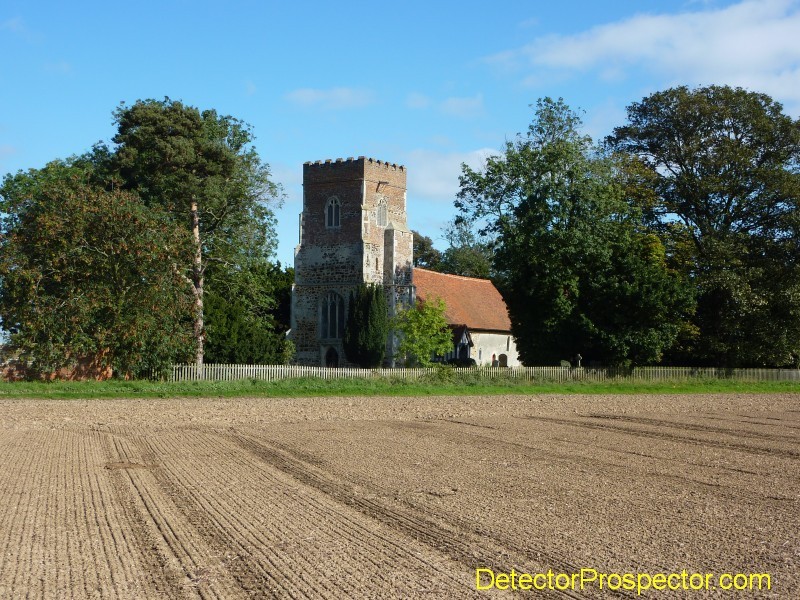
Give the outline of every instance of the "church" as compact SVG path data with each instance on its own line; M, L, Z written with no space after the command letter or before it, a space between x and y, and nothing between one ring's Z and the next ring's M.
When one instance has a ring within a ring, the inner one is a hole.
M447 318L453 332L453 351L446 357L488 366L515 366L519 364L506 305L491 281L438 273L413 267L413 236L407 225L406 169L398 164L362 157L309 162L303 165L303 210L300 216L298 245L295 250L295 282L292 295L290 336L296 347L295 362L300 365L336 367L349 366L342 345L350 291L363 283L381 285L386 293L390 316L417 301L438 297L445 301ZM394 366L397 360L395 342L391 335L387 345L386 366Z

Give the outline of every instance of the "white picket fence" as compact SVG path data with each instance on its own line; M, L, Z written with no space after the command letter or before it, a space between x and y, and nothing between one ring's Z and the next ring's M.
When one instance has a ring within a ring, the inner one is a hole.
M477 378L495 380L517 380L567 382L572 381L603 381L617 379L625 379L639 381L681 381L700 378L715 379L731 379L747 381L800 381L800 369L732 369L677 367L639 367L632 369L600 368L572 368L543 366L545 367L531 367L493 368L488 367L452 368L453 376L466 379ZM252 379L269 381L302 378L341 379L377 378L394 379L418 379L426 375L433 376L442 368L409 368L383 369L331 368L285 365L250 365L206 364L199 368L194 364L173 366L169 381L220 381Z

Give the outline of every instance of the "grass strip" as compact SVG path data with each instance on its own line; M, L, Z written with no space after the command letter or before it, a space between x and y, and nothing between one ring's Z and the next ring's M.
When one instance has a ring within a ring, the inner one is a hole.
M641 381L618 379L601 382L574 381L570 382L538 381L533 382L507 379L470 378L457 380L437 374L420 380L405 380L388 378L328 380L317 378L290 379L270 382L261 380L174 382L140 381L22 382L0 382L0 398L84 399L120 398L217 397L266 397L359 396L404 396L534 394L661 394L730 393L800 393L800 382L760 381L747 381L728 379L693 379L670 381Z

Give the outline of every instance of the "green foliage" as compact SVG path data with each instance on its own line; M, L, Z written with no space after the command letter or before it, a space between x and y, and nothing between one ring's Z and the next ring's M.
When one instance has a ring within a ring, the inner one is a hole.
M458 377L452 366L439 363L435 363L432 370L423 374L420 380L422 383L434 385L453 384L461 382L468 384L475 383L475 377L463 377L461 373Z
M398 349L399 355L406 358L406 364L414 364L425 367L431 365L433 357L442 356L453 350L452 332L449 327L445 315L446 306L443 300L437 298L424 302L418 301L414 306L400 312L393 320L393 330L398 334L400 341Z
M647 205L655 223L673 239L672 264L691 278L697 292L697 310L691 325L695 333L672 358L682 362L726 366L794 365L800 357L800 228L800 124L782 112L782 106L765 95L727 87L711 86L691 90L683 86L656 93L628 107L628 124L617 128L607 142L610 147L638 161L639 187L649 194Z
M448 224L444 231L449 247L443 252L433 247L433 243L430 237L425 236L413 230L414 242L413 252L414 258L414 266L439 272L478 278L489 278L491 273L491 253L488 244L481 242L466 222L455 220Z
M235 364L285 364L285 345L287 341L284 334L275 331L270 323L253 318L252 313L246 310L244 302L236 298L228 298L222 297L213 292L206 292L205 300L207 344L205 350L205 362L210 363Z
M503 155L488 158L484 170L477 172L464 165L457 205L463 220L482 224L481 233L495 240L494 269L509 309L518 350L525 364L553 364L581 353L585 362L594 360L613 365L654 363L674 342L691 307L691 297L681 278L666 265L664 244L644 226L644 213L627 201L617 175L621 166L595 151L590 138L579 133L581 118L561 101L540 100L527 134L507 143Z
M6 176L1 189L3 217L0 244L0 317L4 328L11 333L11 343L42 373L74 365L78 360L89 359L102 366L112 366L117 375L141 376L160 370L177 361L186 360L191 344L190 298L183 280L176 273L176 265L183 264L192 253L187 239L176 232L169 218L157 208L148 208L133 194L117 189L107 192L99 183L91 161L85 158L64 162L52 162L43 169Z
M249 127L236 119L167 100L147 100L119 108L114 114L118 129L114 147L98 144L89 154L6 178L3 184L3 237L0 241L3 283L0 287L0 316L18 348L43 371L91 357L103 365L113 364L118 374L138 374L186 359L187 344L193 339L196 360L202 360L204 339L210 334L212 358L231 360L280 362L293 350L285 342L292 273L270 263L276 242L273 206L280 198L280 188L270 181L269 169L255 152ZM207 308L211 318L204 323L204 294Z
M294 275L292 267L284 269L278 264L256 264L246 271L229 271L216 274L204 296L205 325L206 331L205 362L231 364L285 364L287 353L293 356L294 350L288 347L285 333L289 329L291 290ZM214 265L215 270L221 267Z
M252 144L253 138L249 125L229 116L220 116L213 110L200 111L196 108L166 98L162 101L140 100L129 106L121 105L114 114L118 130L113 140L117 147L111 159L125 187L135 189L148 205L156 204L177 217L183 227L189 227L188 216L192 201L199 204L201 233L204 240L204 251L213 256L254 252L261 254L274 246L274 240L255 230L255 225L269 225L274 218L268 209L268 203L279 196L280 188L270 181L269 167L261 161ZM247 244L231 238L234 233L245 235Z
M477 278L488 279L491 275L491 264L493 256L488 244L479 240L477 236L466 221L457 219L447 225L445 232L445 236L448 241L449 246L442 255L442 259L435 269L439 272Z
M180 267L195 296L195 335L198 361L202 361L204 336L203 298L207 278L210 289L222 295L231 287L243 288L250 298L259 295L258 282L246 275L249 270L264 268L275 247L275 219L269 204L279 201L280 188L271 181L268 165L262 163L252 144L253 139L249 126L232 117L218 115L214 110L200 110L166 98L162 101L149 100L139 101L130 106L121 105L114 114L118 129L113 141L118 145L109 156L110 169L126 189L136 191L148 206L160 207L172 217L174 224L193 240L195 254ZM245 304L248 310L254 305L247 300ZM256 288L246 288L249 280Z
M296 348L294 342L286 337L281 347L280 364L289 365L293 363L296 352Z
M362 284L350 295L347 321L344 332L343 345L348 360L364 368L375 368L380 366L383 362L389 331L388 307L383 286Z
M412 230L413 240L413 257L414 267L418 267L426 269L436 270L442 258L442 253L437 249L433 247L433 242L431 238L423 235L417 231Z

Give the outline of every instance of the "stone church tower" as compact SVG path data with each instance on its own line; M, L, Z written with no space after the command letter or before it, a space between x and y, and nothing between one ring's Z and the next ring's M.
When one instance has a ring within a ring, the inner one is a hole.
M296 364L317 366L348 366L342 345L342 340L350 292L361 283L381 284L386 292L390 314L394 314L398 305L410 301L413 237L407 227L406 206L406 172L405 167L361 156L357 159L349 158L305 163L303 169L303 211L300 216L300 239L295 251L295 283L292 296L291 337L296 347ZM393 343L390 339L387 349L387 364L392 362Z

